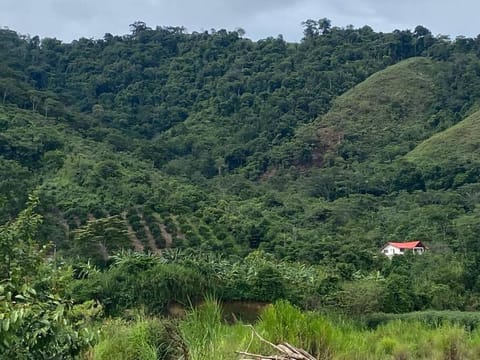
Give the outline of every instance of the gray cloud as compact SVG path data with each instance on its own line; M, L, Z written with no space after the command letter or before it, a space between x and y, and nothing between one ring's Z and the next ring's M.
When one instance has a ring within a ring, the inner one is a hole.
M189 0L2 0L2 10L0 14L0 26L6 26L21 33L26 34L54 37L67 41L84 36L98 38L108 32L116 34L126 34L129 30L128 25L137 20L145 21L149 25L184 26L191 31L208 30L212 28L234 29L240 27L245 29L248 37L256 39L283 34L287 40L298 41L302 35L301 22L309 18L316 19L326 17L331 19L334 25L343 26L351 24L355 26L369 25L379 31L389 31L408 28L413 29L416 25L421 24L431 29L434 34L439 34L475 36L480 32L476 25L476 15L480 7L475 0L460 0L454 2L427 0L337 0L205 0L201 1Z

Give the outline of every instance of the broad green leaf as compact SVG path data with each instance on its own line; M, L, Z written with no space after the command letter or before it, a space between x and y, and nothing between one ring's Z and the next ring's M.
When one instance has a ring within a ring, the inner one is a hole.
M11 319L7 318L3 320L2 321L2 328L6 333L9 330L10 326L10 320Z

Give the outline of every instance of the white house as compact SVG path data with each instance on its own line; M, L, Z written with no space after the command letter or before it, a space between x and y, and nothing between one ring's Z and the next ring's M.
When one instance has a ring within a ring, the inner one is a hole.
M381 248L381 252L385 255L390 258L395 255L403 255L405 252L409 251L415 254L423 254L428 248L423 245L421 241L412 241L410 242L388 242Z

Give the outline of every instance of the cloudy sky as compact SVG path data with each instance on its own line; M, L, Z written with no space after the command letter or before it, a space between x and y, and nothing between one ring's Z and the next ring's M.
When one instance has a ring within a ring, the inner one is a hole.
M351 24L358 28L367 24L379 31L391 31L395 29L412 29L419 24L426 26L435 34L449 35L453 38L458 35L475 36L480 33L480 24L477 19L480 8L479 0L460 0L454 1L436 0L263 0L83 0L1 0L0 27L7 27L22 34L39 35L43 37L54 37L66 41L81 37L101 38L107 32L114 34L125 34L129 32L129 24L139 20L146 22L148 26L184 26L190 31L196 31L225 28L231 30L240 27L244 29L248 38L257 39L282 34L287 41L298 41L302 35L301 22L307 19L330 18L334 26L345 26Z

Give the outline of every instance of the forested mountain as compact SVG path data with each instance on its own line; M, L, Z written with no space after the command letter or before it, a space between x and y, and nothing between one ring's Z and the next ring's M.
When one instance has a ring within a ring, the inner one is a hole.
M180 27L158 27L154 29L139 21L131 25L131 33L123 36L105 34L103 39L79 39L67 44L55 39L24 36L7 29L0 30L0 220L11 225L27 206L28 195L38 200L37 211L44 217L36 238L42 244L54 243L57 255L110 270L72 293L77 300L99 299L111 315L138 304L164 308L168 302L149 303L126 285L121 294L130 292L124 299L106 285L122 273L151 272L161 266L163 273L190 279L182 299L213 288L223 298L272 301L283 297L306 307L338 305L354 313L358 308L351 294L360 293L364 305L376 297L372 311L399 312L428 309L478 309L480 262L479 231L480 181L479 153L480 39L435 37L425 27L379 34L370 28L332 27L328 19L304 22L304 37L300 43L288 43L280 36L252 42L239 31L220 30L190 34ZM405 257L389 262L377 252L386 241L404 241L416 239L428 244L429 252L422 258ZM123 253L127 261L111 256L126 248L140 253L171 254L175 272L147 256ZM206 254L202 261L166 249ZM302 273L304 283L292 285L292 272ZM261 266L262 276L249 270L251 266ZM221 285L212 286L221 272Z
M453 223L449 223L450 234L439 236L438 224L430 222L429 215L394 214L399 197L415 198L440 189L443 197L477 181L475 165L448 163L456 169L433 166L442 159L423 159L431 165L423 168L410 151L429 137L454 125L474 109L479 82L478 41L461 37L453 41L434 36L421 25L411 32L376 33L369 28L339 28L312 21L305 23L305 36L301 43L287 43L280 37L251 42L239 32L218 31L188 34L181 28L150 28L140 21L132 25L130 35L118 36L107 34L102 40L81 39L65 44L55 39L21 36L10 30L1 30L1 141L4 203L1 216L5 220L14 216L23 207L28 193L38 191L46 221L43 234L63 248L75 247L75 230L85 225L88 219L126 219L132 246L154 250L165 246L198 247L208 250L242 253L259 247L282 257L316 262L335 255L327 247L318 254L311 250L333 243L338 250L347 245L374 252L385 240L419 238L431 244L449 245L458 237ZM426 219L422 225L409 223L411 217ZM386 209L394 213L379 221ZM408 221L408 230L397 225Z

